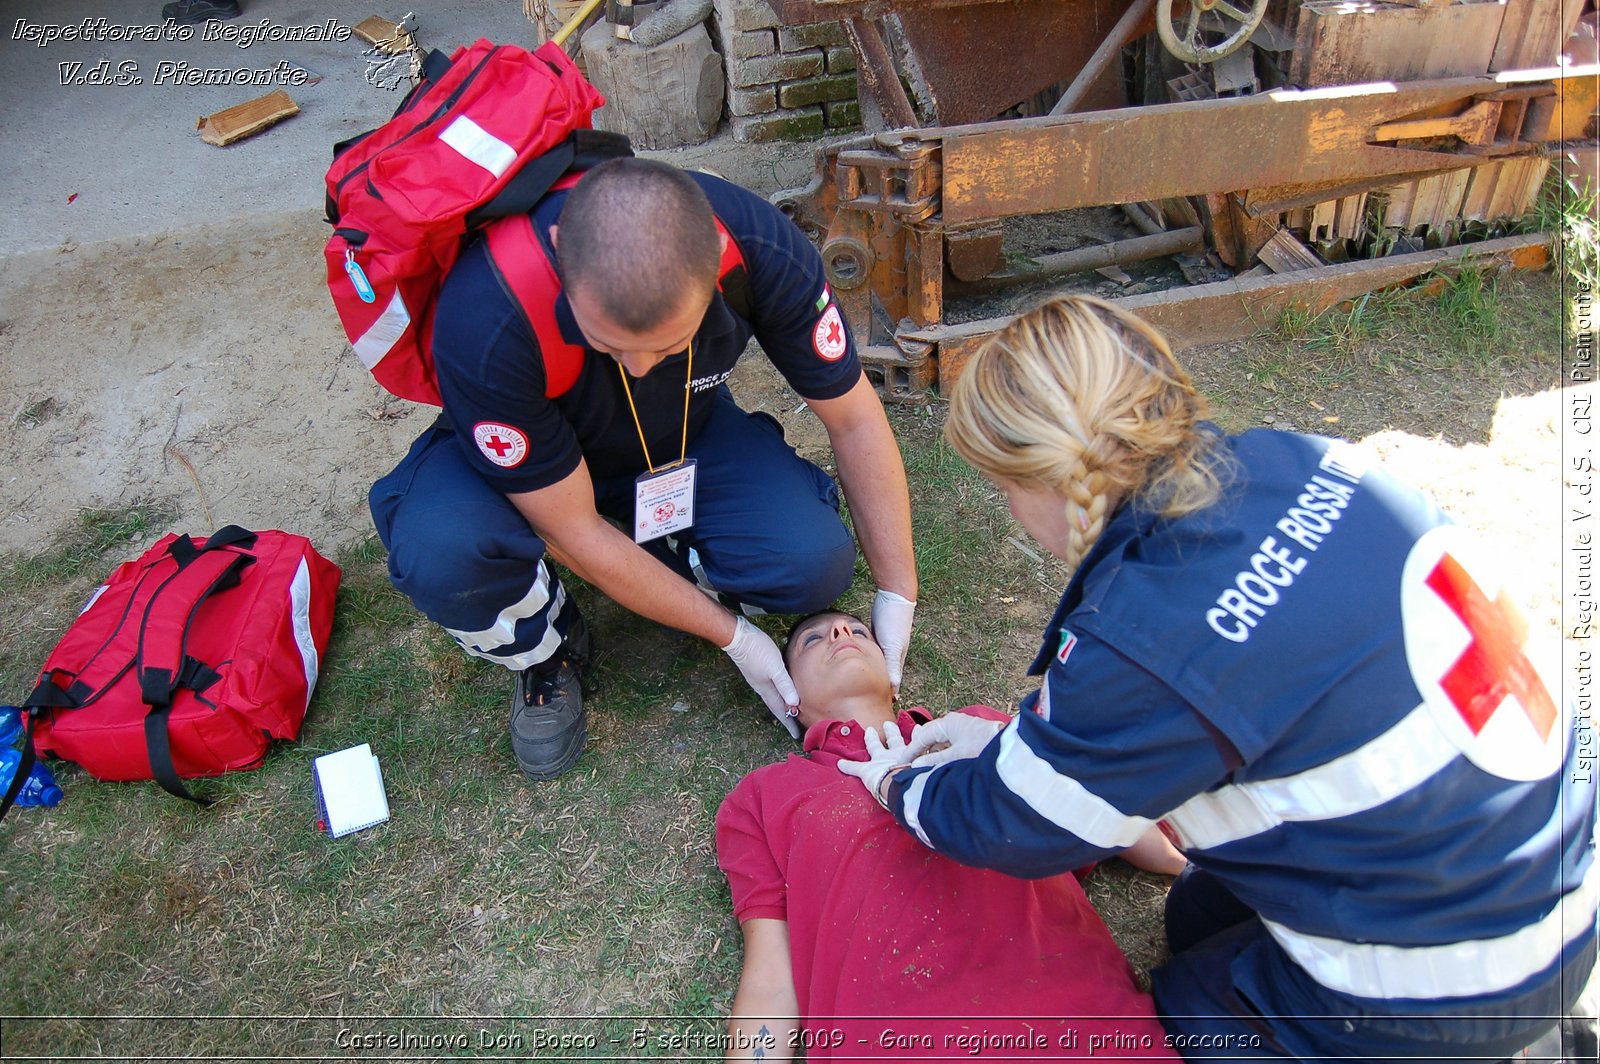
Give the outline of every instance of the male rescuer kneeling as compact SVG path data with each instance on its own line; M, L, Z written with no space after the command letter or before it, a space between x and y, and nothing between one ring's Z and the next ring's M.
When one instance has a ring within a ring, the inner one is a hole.
M706 639L725 650L772 713L796 735L798 697L776 644L743 616L763 612L805 613L830 603L852 579L856 547L840 518L838 490L828 474L795 453L770 415L741 411L724 383L752 337L825 426L861 546L879 590L871 613L898 684L917 592L905 475L896 442L824 276L821 258L791 222L763 199L718 178L630 157L597 165L573 189L552 192L531 211L533 231L561 280L551 299L562 337L582 352L576 380L552 400L544 355L485 238L465 250L445 281L434 324L434 352L444 414L416 442L397 468L374 485L369 499L396 586L467 651L516 672L510 726L516 762L528 777L547 780L570 769L585 744L586 724L579 674L591 655L590 634L549 560L555 560L633 612Z

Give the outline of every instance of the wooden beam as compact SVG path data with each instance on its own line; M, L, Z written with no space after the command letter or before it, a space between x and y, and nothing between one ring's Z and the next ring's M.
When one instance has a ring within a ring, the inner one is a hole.
M1489 69L1496 72L1549 66L1555 64L1584 7L1584 0L1505 0L1505 16L1496 43Z
M1300 8L1296 45L1290 71L1290 82L1306 88L1383 80L1404 81L1487 74L1507 9L1499 3L1474 2L1422 7L1383 3L1351 3L1346 0L1308 0Z
M1525 269L1540 269L1549 262L1549 234L1533 233L1429 251L1296 271L1288 274L1247 277L1126 297L1113 301L1152 324L1165 335L1175 350L1247 338L1271 327L1285 310L1297 306L1316 314L1370 291L1404 285L1432 272L1450 274L1467 265L1478 266L1503 264ZM947 392L964 365L986 337L1012 321L1009 317L906 331L903 338L937 344L939 386Z

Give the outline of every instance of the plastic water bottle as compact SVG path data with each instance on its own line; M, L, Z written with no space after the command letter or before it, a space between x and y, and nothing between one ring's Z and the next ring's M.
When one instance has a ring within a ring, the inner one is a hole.
M41 762L36 761L20 790L14 804L18 806L55 806L62 800L63 792L56 783L50 770ZM9 787L22 758L21 752L13 748L0 749L0 786Z
M15 706L0 706L0 787L0 796L9 787L22 760L22 752L13 746L22 733L20 712ZM46 764L36 761L15 800L16 806L55 806L62 800L63 793Z

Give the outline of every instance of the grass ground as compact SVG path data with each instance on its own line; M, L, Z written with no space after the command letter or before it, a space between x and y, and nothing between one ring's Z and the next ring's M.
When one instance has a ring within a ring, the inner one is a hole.
M0 827L0 1032L4 1056L226 1057L396 1055L384 1036L411 1037L409 1056L701 1057L732 997L740 961L739 935L713 854L711 823L717 804L742 774L793 750L718 650L632 617L581 585L574 589L601 642L589 748L572 774L531 786L515 772L504 723L509 684L503 671L465 658L386 583L381 546L371 539L338 558L345 572L332 646L300 743L278 747L261 768L201 784L218 803L204 811L168 797L152 784L98 784L70 765L57 771L68 798L56 810L18 809ZM1438 298L1373 296L1342 316L1285 322L1251 342L1198 353L1189 361L1227 429L1268 423L1355 437L1394 426L1458 441L1482 439L1497 397L1554 388L1560 381L1560 282L1550 274L1459 281ZM923 593L904 694L940 712L971 701L1010 706L1029 686L1022 672L1065 577L1012 523L998 494L942 446L938 406L891 411L911 477ZM84 514L76 535L37 554L0 559L0 693L20 700L44 656L100 576L165 530L166 515L155 501L125 512ZM313 756L363 741L381 756L394 816L388 824L335 842L318 831L309 768ZM1091 895L1140 969L1159 961L1162 881L1111 862L1091 879ZM872 590L863 570L845 605L864 609Z

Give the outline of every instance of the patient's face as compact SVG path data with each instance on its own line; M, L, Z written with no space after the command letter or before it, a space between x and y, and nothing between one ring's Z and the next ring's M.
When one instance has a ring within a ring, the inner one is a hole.
M788 667L804 707L825 712L837 700L848 697L881 694L886 703L893 698L884 654L864 622L845 613L825 613L811 619L795 631L786 649Z

